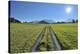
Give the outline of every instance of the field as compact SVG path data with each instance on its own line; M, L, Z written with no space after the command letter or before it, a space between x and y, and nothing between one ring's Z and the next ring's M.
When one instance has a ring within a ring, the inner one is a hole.
M56 49L54 49L55 47L53 44L53 40L51 39L50 30L49 32L49 27L47 26L51 26L52 29L55 33L57 38L63 47L64 50L71 49L77 49L77 40L78 42L77 35L78 37L77 32L78 34L77 29L77 23L72 23L66 24L68 23L64 24L38 24L24 23L10 23L10 52L13 53L28 52L30 52L33 45L37 39L39 35L42 31L44 28L45 27L46 27L44 35L42 37L40 42L38 43L40 44L38 48L39 48L39 51L51 51Z
M40 25L34 24L28 24L24 23L26 24L16 23L10 23L10 48L11 50L9 51L14 52L29 52L30 50L30 49L34 43L36 39L42 30L45 25L44 26L39 24Z
M68 24L57 24L51 25L53 29L56 34L57 37L62 45L63 45L64 49L77 49L78 47L77 43L78 39L77 37L78 37L77 33L78 35L77 27L78 27L77 23L70 23Z

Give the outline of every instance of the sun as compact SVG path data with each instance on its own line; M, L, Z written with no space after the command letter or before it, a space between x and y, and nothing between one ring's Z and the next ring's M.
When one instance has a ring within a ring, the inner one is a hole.
M72 9L71 7L67 7L66 9L66 13L69 13L67 14L71 13Z

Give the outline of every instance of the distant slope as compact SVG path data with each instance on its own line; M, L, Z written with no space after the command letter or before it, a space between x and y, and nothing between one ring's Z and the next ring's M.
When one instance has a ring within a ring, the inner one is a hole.
M20 21L14 18L9 18L10 20L10 22L16 23L14 22L20 23Z
M30 23L36 23L43 24L47 24L56 23L54 21L50 20L42 20L40 21L33 21Z
M44 24L49 24L49 23L43 20L41 21L37 22L39 23Z

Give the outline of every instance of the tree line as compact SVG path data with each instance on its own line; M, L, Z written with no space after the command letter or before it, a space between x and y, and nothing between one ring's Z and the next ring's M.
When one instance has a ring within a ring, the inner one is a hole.
M10 17L9 20L9 22L16 23L21 23L21 21L18 21L20 20L13 18L15 17ZM78 23L78 19L74 20L76 19L73 19L69 22L62 21L60 22L55 22L58 23ZM48 24L48 22L42 21L38 22L39 23L44 24ZM24 22L22 23L26 23L28 22ZM33 23L32 21L31 23ZM52 24L54 24L53 22Z
M71 21L67 22L63 21L59 22L56 23L78 23L78 19L74 20L76 19L72 19Z

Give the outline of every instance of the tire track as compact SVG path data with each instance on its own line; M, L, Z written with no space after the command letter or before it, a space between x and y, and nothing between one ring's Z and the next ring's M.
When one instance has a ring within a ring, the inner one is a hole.
M59 40L58 42L56 35L55 37L55 33L54 33L52 28L51 27L50 25L49 28L48 27L50 34L50 35L52 39L53 43L55 46L55 50L61 50L62 49L60 43L59 45Z
M45 27L38 37L31 49L32 52L38 51L36 49L44 35L46 28L47 27Z
M62 50L62 46L61 45L54 32L53 33L53 28L52 30L51 26L45 26L40 34L33 45L30 51L32 52L36 52L37 51L37 47L38 49L40 45L39 44L42 39L44 36L44 34L47 28L49 30L49 34L50 34L52 40L52 44L55 46L54 49L55 50Z

